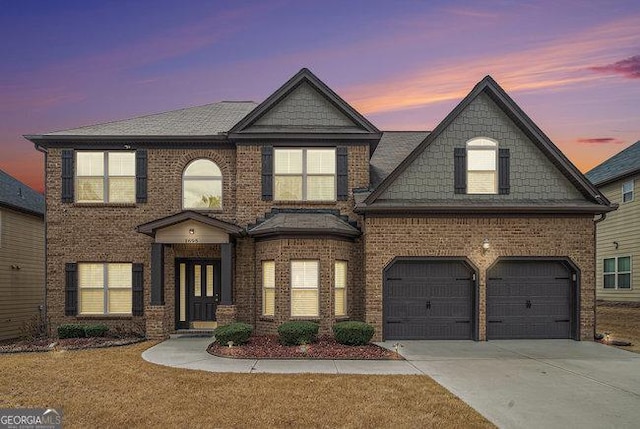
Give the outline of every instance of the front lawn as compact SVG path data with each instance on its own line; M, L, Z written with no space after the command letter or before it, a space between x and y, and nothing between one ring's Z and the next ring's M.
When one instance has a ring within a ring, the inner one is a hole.
M597 332L602 333L609 332L612 339L627 340L633 344L628 347L619 347L633 352L640 353L640 307L635 307L615 306L604 304L598 304L597 309L596 320Z
M27 407L51 407L64 410L64 427L349 427L494 427L470 407L426 376L304 375L247 374L220 374L158 366L144 361L139 355L154 343L146 342L135 345L105 349L22 354L0 355L0 408Z

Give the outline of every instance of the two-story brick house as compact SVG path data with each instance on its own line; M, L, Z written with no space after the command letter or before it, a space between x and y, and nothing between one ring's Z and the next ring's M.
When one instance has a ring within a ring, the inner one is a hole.
M304 68L259 105L249 102L225 102L52 133L26 136L46 153L47 250L47 305L52 324L90 320L142 330L148 337L159 338L181 329L240 320L254 325L258 333L274 333L279 324L290 319L316 320L325 334L337 319L365 320L376 327L375 339L594 338L594 214L609 212L612 207L490 77L484 78L433 132L381 132L309 71Z

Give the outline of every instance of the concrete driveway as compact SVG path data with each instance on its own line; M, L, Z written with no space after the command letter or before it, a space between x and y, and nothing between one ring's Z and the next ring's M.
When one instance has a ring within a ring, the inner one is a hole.
M640 427L640 355L597 343L566 340L512 340L483 342L459 341L401 341L401 354L421 372L428 375L502 428L573 428ZM384 346L392 348L394 342L386 342Z

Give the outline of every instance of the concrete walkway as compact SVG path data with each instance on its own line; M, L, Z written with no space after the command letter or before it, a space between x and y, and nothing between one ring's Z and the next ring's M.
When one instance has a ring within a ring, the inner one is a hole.
M169 366L218 372L267 373L427 374L501 428L569 428L640 427L640 355L600 344L567 340L521 340L484 342L462 341L402 341L400 352L407 361L283 360L247 360L220 358L209 355L205 350L211 338L176 338L161 343L145 351L142 356L146 361ZM391 350L394 342L380 343Z

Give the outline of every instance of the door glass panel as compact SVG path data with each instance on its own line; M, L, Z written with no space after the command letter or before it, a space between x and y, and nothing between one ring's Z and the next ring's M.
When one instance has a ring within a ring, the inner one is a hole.
M206 268L206 296L209 297L213 297L214 293L214 276L213 265L207 265Z
M197 264L198 265L194 265L194 296L199 297L201 296L202 283L201 280L201 265Z
M180 321L186 321L186 264L182 263L179 266L179 287L180 293L179 291L180 297L180 313L179 317Z

